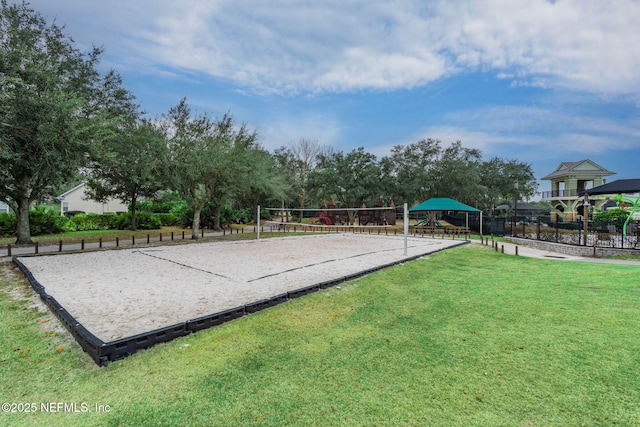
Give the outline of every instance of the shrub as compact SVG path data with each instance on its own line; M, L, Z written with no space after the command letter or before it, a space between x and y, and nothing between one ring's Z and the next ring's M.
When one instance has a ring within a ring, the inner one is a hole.
M628 211L621 209L611 209L595 214L593 219L595 224L597 228L604 229L608 225L615 225L617 230L621 231L624 224L630 213Z
M160 202L148 201L141 201L137 202L136 207L136 211L142 211L154 213L174 213L182 208L187 206L186 202L181 200L176 200L174 201L164 201Z
M0 213L0 236L10 236L15 234L16 230L16 219L15 214L11 213Z
M67 225L68 219L60 215L59 212L50 206L41 205L29 211L30 232L32 236L59 233L65 231Z
M177 216L178 222L180 227L185 228L191 228L193 224L193 216L194 212L192 208L185 205L177 212ZM213 228L214 222L214 218L212 206L208 204L201 210L200 217L200 227L209 228Z
M100 214L90 213L88 214L78 214L72 217L69 221L71 230L76 231L103 230L116 228L116 215L112 214Z
M157 214L153 214L160 220L162 226L174 226L178 224L178 221L177 216L171 213L155 213Z
M142 211L140 212L136 212L136 227L141 230L160 229L162 225L161 220L155 214L148 212ZM127 212L117 215L115 222L115 228L121 229L123 230L131 228L131 212Z
M223 205L220 210L220 225L223 226L227 224L245 224L251 222L254 213L252 208L236 209L227 205ZM213 229L215 225L215 203L207 203L201 212L200 221L200 227ZM193 221L193 209L185 205L176 213L177 223L183 228L191 228Z
M221 207L221 224L233 223L238 224L245 224L251 222L254 214L252 208L236 209L226 205Z
M185 205L177 209L173 213L177 219L178 225L183 228L187 228L191 227L193 218L193 210Z

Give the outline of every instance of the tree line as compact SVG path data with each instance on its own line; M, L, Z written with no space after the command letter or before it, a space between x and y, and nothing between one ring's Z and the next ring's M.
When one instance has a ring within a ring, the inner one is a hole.
M161 190L169 190L189 204L193 211L193 236L198 237L201 211L213 203L216 218L224 205L252 206L277 202L292 207L318 207L330 199L342 207L358 207L376 201L414 204L430 197L451 197L482 209L489 209L513 194L513 181L519 181L521 195L534 194L536 187L531 166L520 161L495 158L485 161L479 150L466 148L458 141L446 147L438 140L429 139L394 147L389 155L379 159L361 147L349 152L339 151L304 138L270 152L262 147L258 133L244 124L237 124L229 113L218 119L205 112L194 112L184 98L161 117L147 118L115 69L101 75L97 69L103 49L95 46L89 53L82 53L59 25L49 22L26 3L10 4L2 0L0 15L0 200L8 204L16 216L17 244L31 243L28 212L33 203L53 194L79 174L85 179L92 197L99 201L114 197L131 204L131 228L136 228L136 204L140 199L157 197Z

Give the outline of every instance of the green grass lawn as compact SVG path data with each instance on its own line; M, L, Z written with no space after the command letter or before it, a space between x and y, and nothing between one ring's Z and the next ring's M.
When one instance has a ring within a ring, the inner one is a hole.
M267 426L640 426L640 268L524 258L500 254L478 245L467 245L385 270L180 339L141 352L99 369L66 332L56 331L54 318L30 306L28 285L4 264L0 270L0 359L0 402L37 403L38 413L0 413L0 425L215 426L257 425ZM91 413L41 413L39 404L49 402L86 404ZM108 406L109 412L95 412L95 404Z
M184 231L189 237L192 230L175 227L163 227L162 229L154 230L140 230L133 232L129 230L105 230L77 231L43 235L37 236L32 236L32 240L41 244L57 244L61 239L65 244L74 243L80 243L83 239L87 242L98 242L101 237L105 241L115 241L116 237L124 240L131 239L132 235L139 239L146 238L148 233L151 237L157 238L161 232L166 239L173 231L177 237ZM15 244L16 236L5 236L0 238L0 245Z

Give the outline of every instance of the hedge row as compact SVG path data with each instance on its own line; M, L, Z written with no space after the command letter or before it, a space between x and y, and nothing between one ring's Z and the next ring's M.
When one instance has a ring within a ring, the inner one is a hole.
M39 206L29 212L30 224L30 231L32 236L51 234L74 231L105 230L114 229L129 229L131 225L131 213L113 214L97 214L93 213L83 214L78 214L70 218L60 216L57 210L46 206ZM139 230L158 229L162 226L170 226L178 224L177 218L172 214L155 214L145 211L136 213L136 225ZM16 216L12 213L0 213L0 236L11 236L16 234Z
M229 224L245 224L252 221L254 213L252 208L236 209L224 204L220 210L220 214L219 222L216 224L216 205L211 202L205 205L200 214L200 227L214 229L216 225L225 226ZM193 223L193 210L185 201L171 201L159 202L143 201L137 203L136 210L138 212L144 211L162 215L169 214L175 216L176 224L183 228L190 228Z
M58 210L50 206L41 205L29 212L31 236L74 231L107 230L112 229L130 229L131 221L131 213L111 214L80 213L68 218L60 215ZM180 226L184 228L192 227L193 211L184 201L155 203L151 202L139 202L136 211L136 227L140 230L158 229L162 226ZM228 206L223 206L220 211L220 226L235 223L249 223L252 219L252 209L234 209ZM11 236L16 234L16 219L13 213L0 213L0 236ZM216 225L215 218L215 208L213 204L207 204L201 213L200 227L212 228Z

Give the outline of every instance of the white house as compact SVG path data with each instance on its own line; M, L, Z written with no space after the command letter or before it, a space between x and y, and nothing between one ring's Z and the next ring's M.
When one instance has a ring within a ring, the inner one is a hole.
M57 197L61 203L61 213L63 216L66 212L75 211L87 213L96 213L100 214L107 213L119 213L128 211L128 205L117 199L109 199L106 203L102 203L89 199L86 193L86 187L84 182L83 182Z
M10 210L9 206L5 203L1 201L0 202L0 213L9 213L10 211Z

